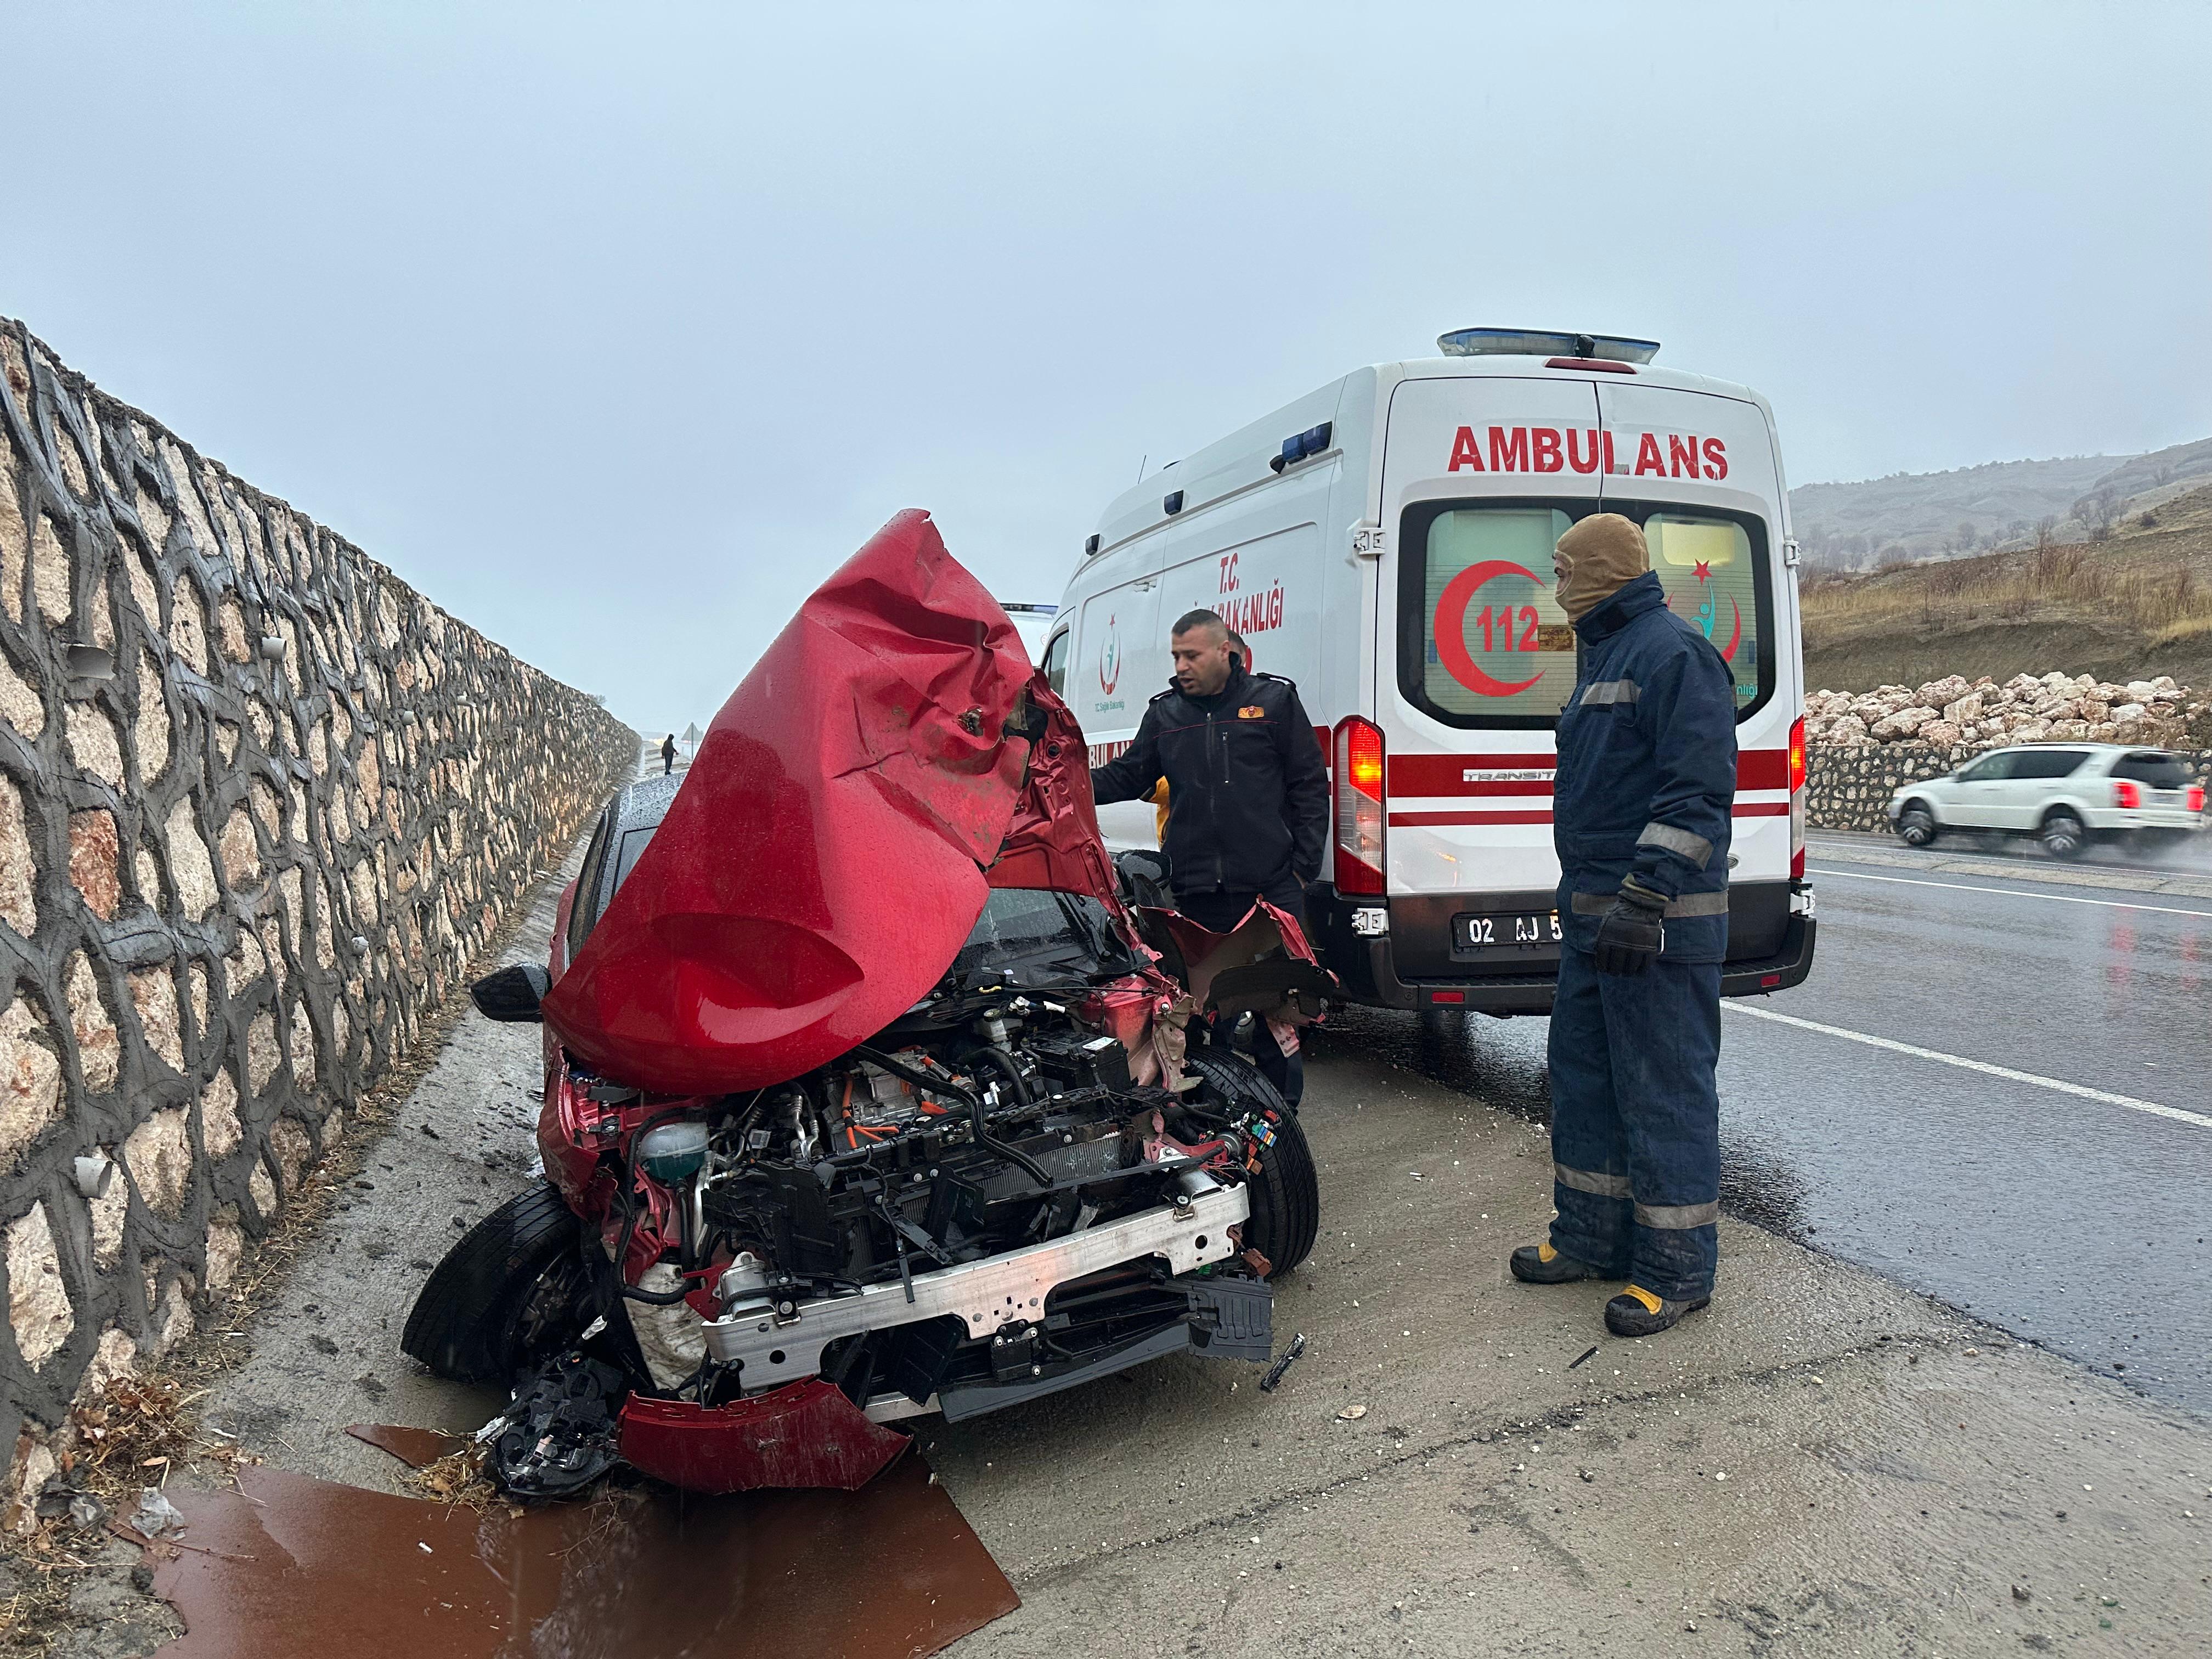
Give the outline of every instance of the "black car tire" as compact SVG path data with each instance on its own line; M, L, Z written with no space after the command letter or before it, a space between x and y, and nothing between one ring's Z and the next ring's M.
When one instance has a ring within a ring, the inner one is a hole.
M1270 1082L1249 1063L1219 1047L1192 1049L1185 1058L1185 1068L1202 1080L1216 1107L1241 1116L1254 1110L1268 1115L1274 1139L1259 1150L1259 1171L1247 1178L1252 1213L1243 1226L1243 1243L1268 1259L1271 1279L1278 1279L1301 1263L1311 1251L1318 1232L1319 1202L1317 1171L1301 1123Z
M1902 810L1896 823L1896 832L1899 839L1910 846L1918 848L1932 846L1940 837L1941 829L1932 813L1924 804L1916 800L1908 803Z
M430 1274L416 1299L402 1335L401 1347L439 1376L459 1382L511 1383L517 1375L574 1341L582 1328L592 1285L580 1251L582 1224L550 1182L541 1181L485 1216L459 1241Z
M2054 859L2069 861L2079 859L2088 848L2088 832L2080 817L2069 809L2057 808L2046 814L2039 830L2039 839L2045 850Z

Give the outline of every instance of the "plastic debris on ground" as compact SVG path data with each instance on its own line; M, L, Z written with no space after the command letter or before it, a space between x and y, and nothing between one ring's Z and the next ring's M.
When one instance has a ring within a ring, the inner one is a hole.
M1307 1339L1303 1332L1296 1334L1285 1352L1273 1364L1259 1385L1262 1392L1271 1393L1275 1390L1293 1362L1302 1355L1307 1345Z
M185 1524L185 1517L164 1493L157 1488L142 1489L139 1506L131 1516L130 1523L133 1528L148 1538L155 1538L169 1533L181 1531Z

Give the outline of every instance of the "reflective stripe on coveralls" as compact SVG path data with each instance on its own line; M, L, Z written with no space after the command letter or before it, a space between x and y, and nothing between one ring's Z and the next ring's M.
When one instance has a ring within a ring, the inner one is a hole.
M1647 823L1638 836L1638 846L1654 846L1679 854L1700 867L1711 860L1713 848L1710 840L1687 830L1655 821Z
M1632 1194L1628 1176L1574 1169L1554 1159L1555 1182L1577 1190L1607 1197L1629 1197Z
M1638 700L1639 688L1634 680L1624 678L1612 681L1593 683L1585 687L1580 700L1580 706L1588 707L1635 703Z
M1716 1200L1697 1205L1654 1206L1638 1203L1634 1206L1634 1218L1638 1225L1668 1230L1689 1230L1717 1223L1720 1211L1719 1203Z

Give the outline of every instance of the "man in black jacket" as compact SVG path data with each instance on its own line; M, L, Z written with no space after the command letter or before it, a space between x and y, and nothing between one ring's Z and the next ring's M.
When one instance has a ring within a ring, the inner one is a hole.
M1292 681L1247 672L1231 646L1229 629L1215 611L1197 609L1178 618L1171 634L1174 684L1151 701L1129 750L1091 774L1094 797L1102 804L1146 798L1164 776L1169 784L1169 817L1162 843L1179 910L1204 927L1228 933L1261 897L1304 923L1304 889L1320 872L1328 830L1328 790L1322 750ZM1294 1105L1302 1080L1295 1056L1284 1056L1264 1029L1255 1044L1261 1066Z

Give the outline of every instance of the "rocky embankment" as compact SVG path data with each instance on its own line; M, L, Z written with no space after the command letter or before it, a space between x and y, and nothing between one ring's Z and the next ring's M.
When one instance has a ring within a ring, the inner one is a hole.
M1942 750L2049 740L2133 743L2186 748L2205 747L2212 738L2212 693L2194 692L2166 676L2120 684L2053 672L2038 678L2022 673L2000 684L1985 677L1973 681L1954 675L1914 688L1887 684L1864 693L1814 690L1807 698L1807 738L1809 744L1842 747L1915 742Z

